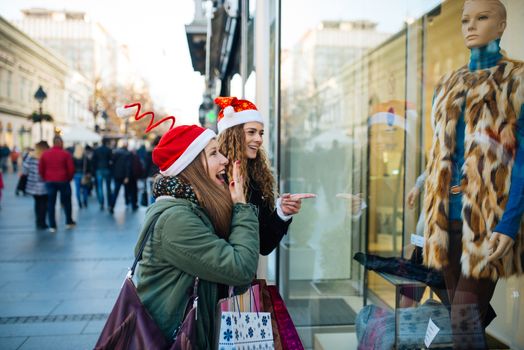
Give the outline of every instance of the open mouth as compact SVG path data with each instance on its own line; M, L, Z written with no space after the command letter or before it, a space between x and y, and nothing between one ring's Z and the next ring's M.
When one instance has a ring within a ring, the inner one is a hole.
M258 151L259 147L257 146L250 146L252 145L248 146L248 148L256 152Z
M220 181L224 183L227 183L227 176L225 170L225 169L221 171L216 174L216 178Z

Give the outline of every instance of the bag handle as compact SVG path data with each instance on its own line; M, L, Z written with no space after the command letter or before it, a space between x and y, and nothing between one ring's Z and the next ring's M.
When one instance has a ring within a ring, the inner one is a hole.
M240 309L240 304L238 300L238 295L234 295L234 288L233 286L229 286L229 298L233 300L234 304L233 305L233 310L234 312L236 307L239 313L239 317L240 317L241 307ZM250 302L250 310L252 313L252 306L254 303L255 310L257 314L258 317L259 313L259 310L255 295L253 290L253 286L252 283L249 287L250 295L249 294Z
M149 226L148 230L142 242L138 253L135 259L133 264L129 269L128 273L126 277L127 278L131 279L134 275L135 270L138 263L142 258L142 254L146 244L152 234L154 230L155 225L161 213L157 213L153 218L152 221Z

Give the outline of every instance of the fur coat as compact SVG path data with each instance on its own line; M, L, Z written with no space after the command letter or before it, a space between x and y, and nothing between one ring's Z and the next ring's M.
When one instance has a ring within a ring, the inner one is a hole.
M516 61L503 58L494 66L487 69L471 71L465 66L443 77L440 81L436 89L432 113L432 121L434 129L433 143L426 171L428 175L426 182L424 208L425 218L425 232L424 261L426 265L439 269L448 264L448 224L450 183L452 172L452 157L455 147L457 122L463 110L466 127L464 145L465 149L461 188L463 193L462 217L463 219L461 268L464 275L470 277L495 279L522 273L521 256L524 248L523 237L524 225L521 226L511 251L504 258L492 263L488 264L488 249L489 239L495 227L502 217L508 198L511 181L511 174L517 146L516 133L517 121L524 99L524 62Z

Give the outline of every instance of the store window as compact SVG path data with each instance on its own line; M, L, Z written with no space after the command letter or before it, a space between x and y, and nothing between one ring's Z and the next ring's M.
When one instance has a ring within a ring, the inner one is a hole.
M280 162L281 192L310 192L318 194L316 199L304 201L301 213L294 218L288 234L281 244L279 252L279 285L305 346L331 342L330 333L345 334L344 341L357 342L354 333L355 318L365 302L395 308L396 291L392 284L375 273L367 272L352 257L359 252L387 257L409 257L413 250L412 235L423 233L418 225L424 193L414 201L413 207L406 204L408 194L425 168L433 135L430 117L434 90L441 76L466 64L470 54L463 41L460 25L463 0L405 1L375 0L362 3L330 0L304 7L301 1L281 1L280 8ZM515 331L522 326L524 310L521 294L524 290L523 278L498 282L492 302L499 315L487 332L516 348L524 346L524 338ZM524 60L524 46L518 33L524 32L524 2L513 0L506 0L509 24L500 44L510 58ZM511 299L511 307L503 303Z

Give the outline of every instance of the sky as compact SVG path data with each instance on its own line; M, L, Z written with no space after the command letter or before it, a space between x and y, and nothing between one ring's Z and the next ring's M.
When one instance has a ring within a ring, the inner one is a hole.
M149 82L152 96L156 105L164 108L166 112L177 117L179 123L198 123L198 108L202 100L204 80L200 73L193 71L184 26L192 21L194 16L194 0L188 0L44 0L1 0L0 5L0 15L8 20L18 19L22 18L21 9L36 7L59 10L63 9L83 11L87 12L92 19L100 23L119 43L128 45L136 70ZM401 29L404 20L410 17L416 18L443 1L439 0L327 0L320 1L282 0L282 11L285 27L282 33L282 47L286 48L298 41L304 32L316 26L320 19L367 19L377 22L379 31L394 33ZM300 16L294 15L299 10Z
M377 23L377 30L386 33L395 33L402 29L405 20L412 18L416 19L444 1L442 0L329 0L315 1L311 0L307 1L301 0L281 0L282 6L282 21L283 25L282 36L282 48L289 48L298 41L305 31L318 25L319 19L330 20L359 20L366 19Z
M178 123L198 123L198 108L202 100L204 81L200 74L193 71L184 26L192 22L194 15L194 0L150 0L146 1L130 0L125 1L121 0L1 0L0 5L0 15L8 20L22 19L20 10L35 7L59 10L75 10L87 12L92 19L100 23L119 43L129 45L132 63L136 66L136 70L148 81L155 104L165 109L168 114L175 115Z

